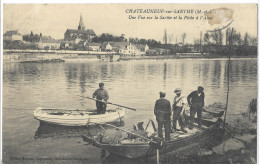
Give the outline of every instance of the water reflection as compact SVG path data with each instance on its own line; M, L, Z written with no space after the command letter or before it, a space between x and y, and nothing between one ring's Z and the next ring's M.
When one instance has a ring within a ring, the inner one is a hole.
M94 136L103 131L103 127L105 129L109 129L113 128L107 125L102 125L102 128L100 125L96 125L80 126L79 127L75 126L70 127L68 126L57 125L44 122L41 121L39 125L39 126L35 132L34 138L35 140L44 138L59 137L81 137L82 134L89 134L90 136ZM124 121L119 122L109 123L110 124L119 127L123 127L124 125Z
M137 109L136 112L130 110L126 111L125 124L125 129L132 128L133 123L146 120L154 117L153 111L154 103L159 98L158 91L165 90L167 94L166 98L172 102L174 95L174 89L178 87L183 89L183 95L186 96L200 85L204 86L205 90L205 104L208 105L217 102L225 103L227 87L227 60L145 60L141 61L100 62L62 63L4 63L3 68L3 132L3 139L5 144L18 150L16 142L23 143L29 140L37 139L43 137L61 136L67 134L73 136L79 136L83 133L90 130L83 129L67 129L41 125L37 128L36 120L32 117L32 113L35 108L39 106L48 108L89 109L95 109L95 102L84 98L83 96L91 96L94 90L98 88L98 83L103 81L110 96L110 102L127 106ZM249 103L252 99L257 97L257 60L252 60L232 60L231 64L230 79L230 89L228 110L228 114L238 114L245 111ZM114 108L114 106L108 105L108 109Z
M166 90L168 99L172 99L174 95L173 90L178 87L183 88L183 94L186 95L197 88L198 84L204 86L206 94L206 102L213 103L216 98L222 102L224 101L223 95L226 91L227 73L227 60L161 60L149 61L127 61L111 63L100 62L80 63L61 63L37 64L27 63L23 64L15 63L5 64L3 72L4 90L8 91L18 89L22 91L12 95L8 98L3 100L8 104L19 104L22 102L12 102L12 96L21 96L25 91L27 85L33 86L32 93L41 92L41 94L46 95L52 92L59 92L59 96L45 99L48 105L48 100L56 101L60 101L61 96L64 101L73 101L83 106L86 100L81 97L85 95L90 96L97 87L99 82L105 82L105 87L109 92L112 100L122 104L140 108L148 108L152 107L153 102L157 97L158 90ZM241 107L246 107L248 102L257 95L257 60L233 60L231 63L231 69L230 76L231 86L230 95L234 102L239 100ZM32 102L43 97L35 96L31 97ZM245 91L243 95L237 95L237 91ZM236 109L237 113L243 109ZM4 96L10 93L4 92ZM139 101L142 96L142 102ZM27 102L23 102L25 106ZM240 101L242 97L243 102Z
M87 127L74 127L62 126L41 122L35 133L34 138L34 139L47 138L53 137L57 137L65 135L68 136L80 137L83 132L87 130Z

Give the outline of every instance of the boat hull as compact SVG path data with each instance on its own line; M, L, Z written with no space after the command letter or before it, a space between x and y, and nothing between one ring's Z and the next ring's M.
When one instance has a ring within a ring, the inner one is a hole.
M66 126L84 126L93 124L98 123L106 123L119 121L123 121L125 114L125 109L109 110L105 113L107 114L96 114L96 111L92 111L88 112L83 110L74 110L52 109L45 109L41 107L37 107L33 113L35 119L39 120L39 121L51 124ZM48 111L49 110L49 112L45 112Z
M221 130L220 125L222 120L220 119L213 123L211 122L211 126L199 132L187 137L170 141L166 142L165 141L161 150L159 150L161 154L165 154L169 152L177 152L186 148L190 147L190 146L195 144L203 146L204 145L219 137L220 139L222 134L222 128ZM91 137L90 136L82 135L83 140L90 143L94 146L98 147L107 151L113 154L129 158L136 158L147 157L156 156L156 149L150 146L149 143L141 143L119 144L115 145L107 144L103 144L96 141ZM209 121L204 121L205 124Z

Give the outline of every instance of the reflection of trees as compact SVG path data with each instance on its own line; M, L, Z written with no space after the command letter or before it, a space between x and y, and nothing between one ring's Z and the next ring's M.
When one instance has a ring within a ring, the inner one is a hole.
M9 64L4 64L3 67L3 80L4 84L7 82L13 83L17 81L21 75L21 73L19 67L18 67L19 65L11 63L7 63Z
M204 62L203 65L202 73L203 75L203 82L208 82L208 80L209 76L208 78L209 70L209 62Z
M232 62L231 69L231 82L236 82L241 80L244 81L249 81L247 80L252 79L252 74L257 74L257 69L255 65L258 63L255 61L242 61L238 62L230 61ZM254 78L257 80L257 77Z
M164 65L163 69L164 67L163 72L163 77L164 85L166 85L167 71L167 63L164 63Z
M77 66L73 64L69 64L67 68L65 68L65 75L67 78L67 80L69 84L74 83L75 83L76 77L77 79L77 74L78 70Z
M81 94L82 92L83 96L86 90L85 87L86 87L87 79L87 72L89 72L87 67L87 71L86 68L85 70L86 66L85 64L81 64L83 65L80 65L80 72L79 79L79 83L81 90Z
M212 80L212 83L216 83L217 85L218 86L219 86L221 77L221 66L220 62L222 61L215 61L214 64L214 68Z
M102 80L106 79L107 76L111 76L109 75L108 74L108 65L106 64L102 64L100 69L101 71L101 80L104 81Z

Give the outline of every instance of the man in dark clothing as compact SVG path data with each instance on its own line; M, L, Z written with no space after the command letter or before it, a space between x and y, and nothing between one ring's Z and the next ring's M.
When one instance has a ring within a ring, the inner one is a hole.
M189 94L187 98L188 103L190 107L190 114L191 118L190 123L190 128L193 129L194 119L196 112L197 114L198 121L198 125L199 129L201 127L202 111L202 110L204 106L204 100L205 96L204 92L204 88L200 86L199 85L197 91L194 91Z
M166 100L165 97L166 94L164 92L160 92L160 99L157 100L155 104L154 111L155 116L158 123L158 136L161 138L163 138L162 131L163 125L165 129L165 139L166 141L170 141L170 132L171 128L170 124L171 108L170 101Z
M100 100L107 101L109 98L108 92L104 89L104 83L99 83L99 89L96 90L93 94L93 98L97 98L95 99ZM96 101L97 114L105 114L107 105L105 105L107 104L99 101Z

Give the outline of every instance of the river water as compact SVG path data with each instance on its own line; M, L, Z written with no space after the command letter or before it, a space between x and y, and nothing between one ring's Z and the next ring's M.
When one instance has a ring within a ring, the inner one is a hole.
M3 154L5 159L12 163L15 163L23 157L25 163L38 157L76 157L80 158L87 157L88 162L100 163L99 156L93 154L100 151L89 146L85 146L80 137L73 139L63 138L59 140L55 134L51 137L40 139L35 139L35 133L39 126L39 122L33 118L32 113L35 108L39 106L45 107L83 109L94 109L96 103L83 97L90 96L98 87L98 83L104 82L110 97L109 101L114 103L123 105L137 109L137 112L127 110L125 121L126 128L131 127L133 123L154 117L153 114L153 107L156 100L159 96L160 91L166 91L166 98L172 102L175 88L183 88L182 94L186 96L200 85L205 88L205 106L217 102L225 103L227 90L227 67L228 61L224 59L215 60L211 59L173 59L171 60L132 60L128 61L112 62L86 61L81 62L49 63L42 64L24 63L3 63L3 97L2 101L3 113ZM249 103L252 99L257 97L257 59L234 59L231 61L230 80L230 90L228 110L228 115L239 114L245 111ZM91 154L85 153L91 150ZM113 106L108 106L108 108L113 108Z

